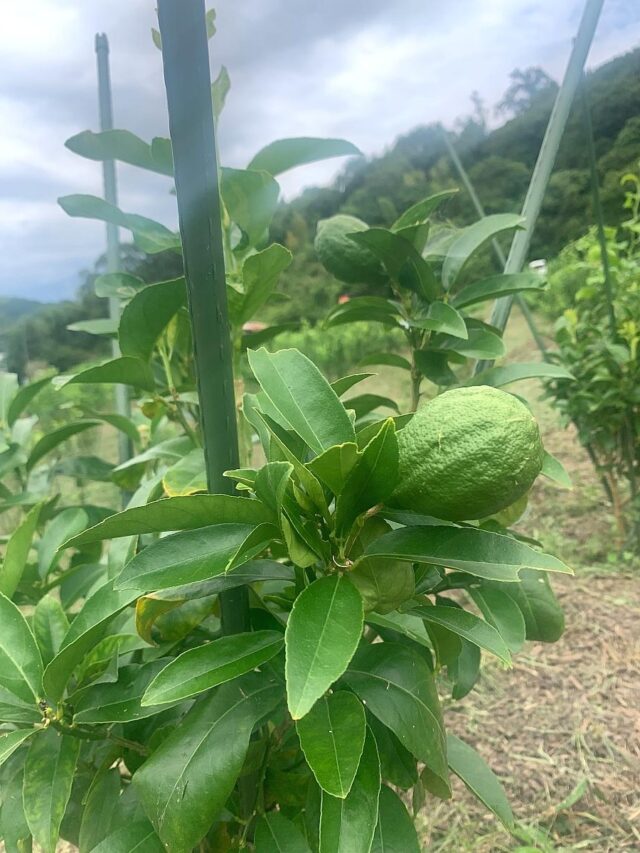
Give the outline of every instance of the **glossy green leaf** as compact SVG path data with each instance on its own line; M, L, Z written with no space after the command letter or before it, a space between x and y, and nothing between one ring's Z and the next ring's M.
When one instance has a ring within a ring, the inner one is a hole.
M336 445L328 449L306 464L310 471L320 480L328 486L335 495L339 495L342 491L349 475L360 458L361 454L355 442L349 442L342 444Z
M55 657L68 630L69 624L67 617L59 600L48 594L42 597L37 604L33 614L33 629L43 662L45 666Z
M23 797L25 816L30 830L35 840L42 848L45 853L55 853L59 836L60 827L70 795L81 743L79 738L62 735L51 728L39 733L32 741L26 758L23 788Z
M100 421L95 419L90 420L81 420L70 423L49 432L40 439L34 446L29 455L26 465L29 471L45 456L61 444L75 435L100 425Z
M211 86L211 97L214 121L217 121L222 112L229 92L231 87L231 81L226 67L222 65L217 77Z
M452 734L447 734L447 750L449 767L465 784L474 795L483 803L498 817L509 831L514 827L513 815L501 784L493 772L476 751L469 745Z
M186 286L184 276L173 280L165 281L148 286L136 293L124 308L120 319L118 336L120 348L123 355L148 361L153 352L156 342L172 318L186 303Z
M59 558L58 550L66 540L85 529L89 523L89 513L83 507L67 507L55 516L47 525L38 545L38 568L40 577L44 579L56 565Z
M0 424L8 423L8 415L11 404L18 392L19 386L17 374L2 372L0 375Z
M22 767L8 779L3 779L2 792L2 805L0 809L0 825L6 853L22 853L29 850L31 843L31 835L25 818L22 792L24 772Z
M501 387L517 381L535 378L553 378L574 379L573 375L562 366L546 362L539 363L519 363L491 368L475 375L464 384L469 385L488 385L494 387Z
M419 760L425 763L446 783L447 777L445 735L440 706L433 676L426 662L419 652L404 645L386 642L373 644L359 650L344 677L344 681L359 697L368 710L395 734L403 745Z
M363 604L359 593L345 577L335 575L317 580L304 590L296 599L288 621L285 635L287 699L290 713L295 721L304 717L323 694L344 672L357 648L363 627Z
M278 282L281 273L291 264L292 255L284 246L274 243L265 249L250 256L245 260L242 269L243 293L237 301L236 311L232 311L236 301L235 297L229 299L230 305L235 322L242 324L250 321L264 305L272 294Z
M371 853L420 853L421 849L414 824L404 803L393 790L383 785L380 791L378 820L374 837Z
M253 670L279 653L285 641L280 633L272 631L258 631L251 633L224 636L210 643L187 650L170 662L151 682L142 699L143 706L157 705L189 698Z
M97 682L74 694L72 701L74 712L74 724L87 724L123 723L144 718L159 712L161 708L148 708L141 705L141 701L150 683L166 665L166 659L149 662L143 665L131 664L119 668L116 681L110 682Z
M428 219L435 210L446 200L457 194L458 189L452 189L439 192L421 200L404 211L402 215L393 223L392 228L395 231L423 222Z
M174 531L190 530L209 526L213 523L218 524L236 523L257 524L273 521L273 514L258 501L238 496L220 495L195 495L197 496L174 497L151 502L142 506L133 507L111 516L65 543L65 547L78 547L106 539L136 535Z
M159 746L134 775L133 782L147 814L166 847L171 850L186 851L197 845L208 831L213 821L226 803L244 763L251 733L257 722L273 709L282 697L281 686L261 674L251 673L219 687L211 697L195 704L183 719L177 729Z
M370 321L379 322L384 325L397 326L401 317L401 312L399 306L390 300L374 296L351 298L346 302L337 305L327 314L326 325L330 327L361 321Z
M138 820L119 827L102 840L96 847L92 848L91 853L166 853L166 850L149 821L145 820Z
M552 589L548 578L541 571L525 571L521 573L519 584L501 587L516 603L522 612L525 622L527 639L532 641L555 642L563 635L565 624L564 613Z
M366 723L364 708L356 696L345 691L339 691L319 699L308 714L296 723L301 746L308 764L321 788L335 797L345 798L351 789L360 761L365 741Z
M525 622L520 609L507 592L500 589L496 586L483 585L479 587L473 586L469 587L467 591L488 622L492 624L501 635L511 652L515 653L521 649L525 640L526 629Z
M30 737L37 733L37 729L31 728L29 729L22 729L0 734L0 766L2 766L7 759Z
M264 239L278 204L279 186L270 174L263 171L222 168L220 175L220 191L225 206L230 217L247 236L250 244L255 246Z
M271 539L278 536L278 530L271 524L258 525L235 523L226 523L180 532L163 538L141 551L126 565L116 581L116 589L138 589L139 594L209 579L228 571L233 567L249 560L265 547Z
M79 321L68 325L67 330L74 331L101 336L116 336L118 329L118 321L114 318L97 318L92 320Z
M387 408L399 413L398 404L390 398L381 395L370 393L365 393L343 400L343 404L345 408L354 412L357 421L367 415L371 412L378 408Z
M56 387L63 387L70 384L121 384L128 385L148 391L155 391L155 382L152 370L148 364L140 359L129 356L121 356L94 367L88 368L76 374L56 377Z
M396 736L374 716L370 715L368 719L368 724L376 740L380 759L382 780L394 785L404 790L412 788L418 781L418 773L416 759L400 742Z
M378 816L378 802L380 790L380 763L376 743L371 731L367 729L360 765L348 796L344 799L322 792L319 853L369 853L371 847Z
M120 772L116 767L109 770L99 770L92 782L90 790L86 795L86 804L82 814L79 835L79 853L89 853L110 835L112 827L117 824L119 802L122 789Z
M524 221L519 214L495 214L487 216L463 230L448 248L443 265L442 274L443 286L448 290L453 286L467 262L471 257L481 246L501 233L523 227Z
M438 284L431 269L412 243L398 233L381 228L371 228L365 231L358 232L348 235L352 240L367 248L382 262L391 278L409 287L428 300L437 298L439 290Z
M45 669L43 680L46 697L56 703L62 697L65 687L75 668L102 637L109 621L136 598L139 593L135 590L114 590L111 583L107 583L89 597L71 623L57 654Z
M479 647L462 639L462 650L455 660L448 664L448 674L452 684L452 699L459 700L463 698L472 690L478 679L480 673L481 653Z
M125 213L118 208L99 197L88 195L77 194L62 197L58 199L58 203L69 216L93 219L110 223L130 230L133 234L136 243L142 251L149 253L156 253L168 250L181 249L180 237L160 223L142 216Z
M573 484L570 476L562 464L557 458L547 451L544 454L542 469L541 473L549 479L561 486L568 489L573 489Z
M276 353L270 353L264 349L248 352L250 366L264 393L282 416L314 452L319 453L334 445L355 440L355 434L351 420L334 391L314 364L297 350L282 350Z
M141 289L149 285L144 280L128 273L119 272L117 273L109 273L98 276L94 283L94 290L97 296L104 298L115 297L123 299L128 299L132 297Z
M255 329L251 331L244 332L241 337L241 348L243 352L263 345L284 332L294 330L299 327L299 322L292 321L268 326L263 329Z
M96 161L116 160L151 171L170 176L174 173L172 169L167 169L165 164L153 156L152 146L127 130L114 129L95 133L91 131L84 131L68 139L64 144L68 149L81 156Z
M343 534L359 514L385 500L391 494L397 483L399 453L394 421L388 418L379 431L366 446L348 475L336 505L336 529L339 534Z
M378 365L383 365L401 368L407 370L411 371L411 363L405 358L395 353L385 352L375 352L360 360L359 366Z
M478 359L484 358L494 360L505 355L506 349L502 337L484 328L470 328L468 332L468 339L450 338L444 340L439 340L437 346L443 349L447 349L469 358Z
M26 409L39 392L51 382L51 376L47 376L20 387L9 402L6 412L6 422L10 428Z
M430 305L426 317L414 320L413 325L419 328L427 330L450 335L456 338L468 339L469 335L464 319L455 308L444 302L439 302L435 301Z
M248 169L257 170L262 170L273 176L277 175L299 166L336 157L363 154L354 144L342 139L303 137L275 140L263 148L256 154L248 165Z
M4 595L0 594L0 687L27 705L35 705L42 695L42 677L43 669L41 657L34 636L19 608Z
M508 664L512 664L509 650L505 642L496 629L486 621L463 609L437 605L434 606L421 606L413 608L411 612L420 616L427 622L436 624L460 636L468 641L489 652Z
M194 448L185 456L173 464L165 473L162 480L164 489L170 498L189 496L207 490L207 481L204 450L200 448Z
M31 545L42 507L42 504L36 504L21 521L12 533L7 542L3 561L0 567L0 592L11 599L19 584L26 566Z
M256 853L311 853L310 847L297 826L285 817L282 813L275 811L268 811L256 823L254 843Z
M439 386L447 386L458 383L457 377L449 366L447 353L428 350L414 350L414 357L415 363L419 371L430 381Z
M521 292L539 292L543 290L545 283L537 273L523 272L497 275L471 283L456 293L452 300L452 304L458 309L489 300L494 299Z
M377 539L368 546L366 553L371 556L389 556L414 562L422 562L454 569L486 579L517 582L520 571L524 568L536 568L546 571L572 573L571 569L555 557L538 551L525 544L507 536L470 527L464 528L448 526L427 526L397 529Z

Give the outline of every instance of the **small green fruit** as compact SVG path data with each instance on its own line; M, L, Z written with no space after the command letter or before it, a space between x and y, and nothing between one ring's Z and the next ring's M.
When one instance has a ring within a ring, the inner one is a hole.
M412 564L388 558L359 556L347 576L362 595L365 612L375 611L381 614L386 614L396 609L415 594L415 577ZM367 519L353 549L351 556L360 555L369 544L392 529L386 521L377 517Z
M330 218L319 221L314 244L317 255L325 268L339 280L348 283L380 281L384 276L380 262L369 250L355 242L348 236L350 233L368 230L368 225L358 218L344 214L339 214Z
M389 504L451 521L486 518L512 505L526 494L541 470L544 453L537 422L525 405L512 395L489 386L474 386L445 392L424 405L398 435L400 457L398 485Z

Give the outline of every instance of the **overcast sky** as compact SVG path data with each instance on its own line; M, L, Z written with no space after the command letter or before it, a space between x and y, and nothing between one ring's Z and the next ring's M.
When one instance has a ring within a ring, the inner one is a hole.
M449 125L470 110L469 95L475 88L492 107L507 87L510 70L538 64L560 81L585 0L321 0L218 0L218 32L211 45L212 73L225 63L233 84L219 130L222 164L242 167L261 146L278 137L306 135L346 137L368 155L382 152L399 135L419 124L440 120ZM145 138L168 135L160 54L150 40L150 27L155 24L154 0L34 0L4 5L0 32L0 293L49 301L73 295L82 269L89 268L104 247L104 227L99 223L68 219L57 206L56 197L73 192L101 194L101 165L72 155L62 145L68 137L86 128L98 130L94 33L107 32L110 41L115 123ZM640 1L607 0L588 63L591 68L640 44ZM169 180L121 165L118 170L120 205L125 211L146 214L175 227L175 199L169 195ZM288 198L307 185L329 181L343 163L339 160L320 166L301 168L283 177L281 184Z

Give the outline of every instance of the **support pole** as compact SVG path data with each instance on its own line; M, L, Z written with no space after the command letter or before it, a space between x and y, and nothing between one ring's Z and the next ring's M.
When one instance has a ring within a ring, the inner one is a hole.
M216 151L210 89L210 74L204 0L158 0L158 12L170 130L173 147L175 180L184 263L192 328L207 476L209 492L233 494L233 482L222 475L225 470L237 468L239 463L232 362L233 357L229 328ZM248 594L245 587L221 593L222 631L227 634L249 630Z
M563 133L567 123L574 98L583 75L584 67L603 5L604 0L587 0L564 77L556 98L525 199L522 211L525 222L524 230L517 231L513 239L505 267L505 273L519 272L524 264ZM490 322L502 331L506 327L513 300L512 295L496 300ZM476 374L491 366L493 360L484 360L477 363Z
M100 126L101 131L113 130L113 116L110 77L108 40L106 34L96 34L95 43L97 67ZM108 273L118 272L120 268L120 260L118 227L111 223L106 223L107 240L106 267ZM111 160L103 160L103 175L104 197L108 203L117 206L117 188L115 162ZM114 393L116 410L120 414L130 418L130 405L127 387L121 384L116 384ZM133 455L130 441L124 433L118 430L118 447L120 464L126 461ZM120 312L119 300L115 297L109 297L109 315L112 319L119 320ZM121 355L117 340L112 341L112 352L114 357Z
M470 197L477 214L481 218L486 218L486 213L472 183L446 130L443 128L444 141L453 163L464 186ZM530 309L521 294L516 294L516 301L530 329L532 336L544 359L547 360L547 350L543 339L538 329ZM506 257L499 241L493 237L492 244L493 251L500 266L504 271L506 264Z

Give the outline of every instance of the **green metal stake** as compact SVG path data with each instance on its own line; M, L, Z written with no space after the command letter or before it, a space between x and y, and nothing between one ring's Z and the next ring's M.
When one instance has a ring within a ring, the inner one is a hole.
M582 78L584 66L593 38L604 0L587 0L563 81L556 98L525 199L522 211L525 222L525 228L515 233L505 267L505 273L519 272L524 264L560 143L575 95ZM496 300L490 322L501 330L505 328L513 301L512 295ZM477 363L476 374L491 366L494 360L484 360Z
M211 100L209 59L204 0L159 0L158 13L171 138L173 146L175 181L193 338L208 486L210 492L233 494L233 482L223 476L223 471L238 467L239 461L232 363L232 349L229 331L216 150ZM223 632L227 634L249 630L248 596L246 587L220 594Z
M461 180L471 199L477 214L482 218L486 218L486 213L472 183L446 130L442 129L445 144L455 167ZM534 320L532 312L521 294L517 294L516 301L528 325L535 342L545 360L547 359L547 348ZM491 244L500 266L504 270L506 263L506 256L498 240L494 238Z
M109 46L106 34L95 34L95 47L97 66L100 125L101 131L113 130L113 117L109 62ZM106 268L108 273L117 272L120 268L120 260L118 226L107 222L106 229L107 239ZM103 160L103 176L104 198L109 203L117 207L117 187L115 162L111 160ZM115 389L116 412L129 418L131 414L128 391L126 385L116 384ZM132 457L132 447L130 441L125 434L119 431L118 438L119 461L123 463ZM120 319L120 306L118 298L112 297L109 300L109 314L112 319ZM112 341L112 352L115 358L121 354L117 339ZM125 494L124 500L125 504L127 499Z

